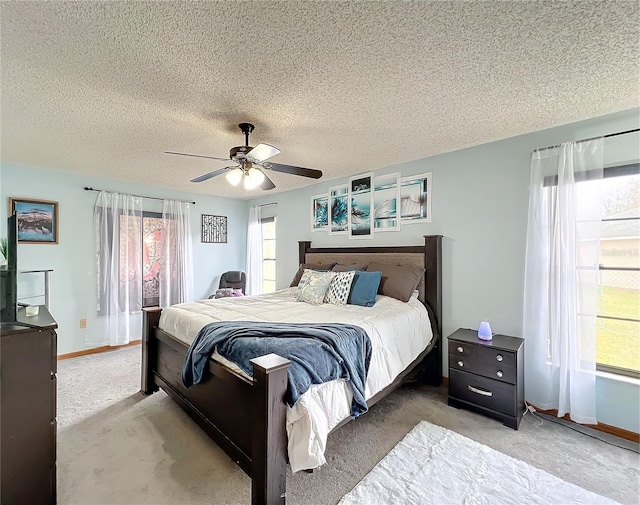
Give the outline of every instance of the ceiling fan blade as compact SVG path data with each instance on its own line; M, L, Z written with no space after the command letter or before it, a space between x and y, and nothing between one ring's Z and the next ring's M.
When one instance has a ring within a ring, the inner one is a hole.
M295 175L317 179L321 178L323 175L322 171L314 169L274 163L266 163L262 166L272 170L275 172L280 172Z
M260 143L252 149L246 155L250 161L261 162L278 154L281 152L278 148L268 144Z
M233 161L229 158L224 158L209 156L200 155L184 153L176 152L165 152L165 154L179 155L184 156L211 159L223 161Z
M276 186L275 185L266 174L263 170L257 167L256 168L256 169L261 171L264 175L265 176L264 180L260 185L261 189L266 190L270 190L275 188Z
M226 171L231 168L235 168L235 166L229 166L221 169L218 169L190 180L190 182L195 183L197 183L205 181L216 176L220 175Z

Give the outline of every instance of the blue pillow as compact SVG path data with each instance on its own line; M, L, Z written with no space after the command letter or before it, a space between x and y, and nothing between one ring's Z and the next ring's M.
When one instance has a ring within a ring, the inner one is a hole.
M370 271L356 271L355 273L347 303L350 304L368 307L372 307L375 303L379 285L381 281L382 272L378 271L368 272Z

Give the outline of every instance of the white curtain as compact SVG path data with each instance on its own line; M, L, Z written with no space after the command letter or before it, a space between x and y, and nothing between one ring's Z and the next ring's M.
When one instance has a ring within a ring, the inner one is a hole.
M94 216L96 229L98 304L98 320L95 328L88 328L85 337L86 344L90 347L104 345L116 346L125 344L132 340L139 340L142 335L142 319L141 315L142 297L142 245L141 222L142 211L140 198L129 195L101 191L98 196L94 210Z
M525 338L526 374L526 401L544 409L557 409L559 418L568 412L572 420L581 423L596 424L595 400L596 328L601 212L600 184L592 182L603 179L603 138L595 140L564 144L560 146L534 152L532 159L526 257L523 330Z
M172 200L164 200L162 216L163 225L162 246L162 261L160 274L159 297L160 307L166 307L173 304L192 301L194 296L192 238L190 224L190 206L188 202Z
M263 246L261 216L261 210L260 206L250 207L247 240L247 258L246 262L247 276L247 281L246 292L250 295L261 294L263 291Z

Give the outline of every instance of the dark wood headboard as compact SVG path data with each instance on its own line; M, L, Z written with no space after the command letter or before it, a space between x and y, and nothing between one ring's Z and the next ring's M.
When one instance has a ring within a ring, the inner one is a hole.
M339 247L317 248L311 247L311 241L299 241L299 263L330 263L334 262L347 263L367 263L373 261L384 263L417 266L425 268L425 275L419 286L419 298L426 306L430 314L434 334L440 341L442 334L442 265L441 261L442 235L424 235L425 243L419 246L391 246L369 247Z

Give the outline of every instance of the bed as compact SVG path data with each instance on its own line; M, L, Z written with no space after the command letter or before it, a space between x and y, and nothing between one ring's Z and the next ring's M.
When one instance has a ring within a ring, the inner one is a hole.
M298 302L296 311L291 288L262 298L249 297L234 305L232 301L203 301L166 308L164 315L159 308L145 308L141 391L148 395L161 388L196 421L221 448L252 478L252 504L283 504L286 498L286 464L290 455L293 471L320 466L323 462L324 443L328 434L352 419L331 398L344 398L346 385L337 381L312 387L292 409L284 403L289 361L274 354L254 359L252 379L217 355L210 360L208 378L202 383L187 389L182 385L181 374L188 345L200 328L210 321L239 319L282 321L276 310L265 310L269 305L293 307L293 319L344 322L359 310L347 306L331 312L329 307L314 307ZM319 264L327 261L347 264L376 261L382 263L425 268L425 274L418 287L418 297L406 303L406 309L399 307L400 302L379 296L377 313L388 314L377 321L364 318L359 322L375 342L385 319L402 310L419 318L428 312L428 318L413 319L409 315L402 335L409 334L416 324L429 324L428 338L420 340L421 331L407 336L414 343L411 353L404 352L403 359L397 360L386 355L377 357L380 363L393 363L385 379L374 365L375 350L367 386L367 404L371 406L409 379L440 385L442 378L441 329L442 309L441 282L441 236L425 236L425 244L420 246L333 248L312 248L309 241L299 242L299 263ZM314 412L327 408L330 415L318 421ZM310 392L312 399L303 403L302 399ZM399 322L390 320L387 324L398 326Z

